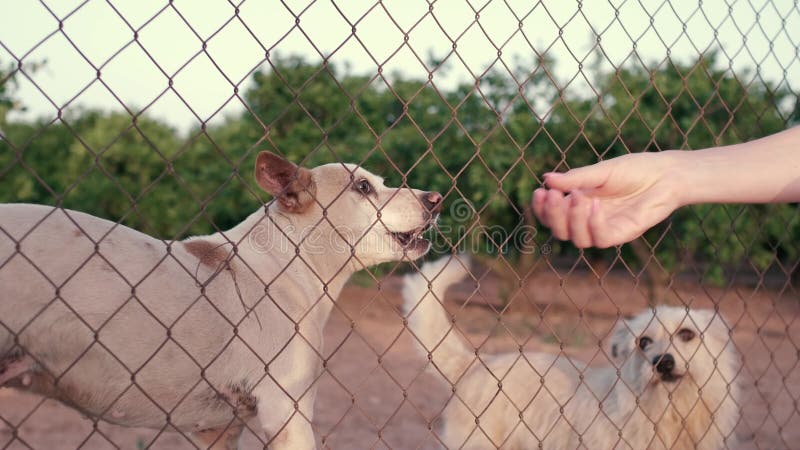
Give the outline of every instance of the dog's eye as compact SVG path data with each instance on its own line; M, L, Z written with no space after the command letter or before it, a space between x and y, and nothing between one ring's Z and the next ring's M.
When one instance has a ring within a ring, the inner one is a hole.
M677 334L682 341L687 342L692 340L696 336L695 332L689 329L684 328L684 329L679 330Z
M652 339L646 336L641 336L638 341L638 345L641 350L644 350L653 342Z
M371 184L365 179L361 179L357 181L356 182L354 186L357 191L364 195L368 195L372 193L373 192L373 188Z

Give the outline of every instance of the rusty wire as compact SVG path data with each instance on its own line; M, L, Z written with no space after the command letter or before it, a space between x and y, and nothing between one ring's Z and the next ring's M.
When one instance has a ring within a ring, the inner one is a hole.
M469 206L476 218L457 241L450 241L448 237L441 235L448 247L459 247L472 233L480 233L484 224L481 219L489 213L491 200L499 199L508 204L513 213L521 217L526 214L501 187L515 167L522 166L539 185L539 175L525 158L526 149L536 138L545 138L555 147L562 165L566 165L568 153L575 150L581 135L576 135L570 142L557 142L542 120L551 115L555 105L541 111L524 94L525 87L539 70L555 85L560 87L558 99L563 100L564 93L576 79L587 76L581 69L565 82L560 82L545 64L519 79L503 57L505 48L513 38L521 36L529 45L533 55L538 59L544 58L559 41L559 36L546 36L546 45L533 45L535 37L529 36L522 30L522 23L538 8L543 9L549 16L548 5L542 2L533 3L525 14L519 14L509 6L509 10L517 22L509 25L514 31L502 42L496 42L481 26L480 15L493 0L477 5L468 1L460 5L475 17L459 35L449 35L438 19L435 0L427 2L428 10L408 28L404 28L392 16L391 11L382 0L375 3L354 20L347 16L336 1L331 2L337 12L352 30L348 38L331 52L327 53L320 49L303 28L301 17L320 0L313 0L299 10L282 1L275 6L285 9L296 21L282 36L272 42L262 42L240 11L246 0L236 2L229 0L231 15L214 31L204 38L174 1L168 1L137 28L111 0L105 1L127 28L132 38L100 64L94 64L64 28L64 23L88 4L90 0L83 1L66 14L60 15L51 8L52 0L40 0L41 5L56 23L52 31L29 49L13 48L0 40L0 48L13 58L13 67L2 83L13 77L21 77L47 100L56 112L54 117L29 138L29 142L34 141L51 125L62 124L80 146L96 161L62 191L56 191L24 158L27 143L6 142L14 154L12 166L0 168L0 178L19 167L53 196L56 205L51 214L60 209L64 198L70 194L91 171L98 170L125 195L130 204L130 210L116 220L119 224L132 215L138 215L137 204L145 195L157 189L160 181L167 177L174 179L193 199L198 205L205 205L209 199L197 196L172 166L187 151L194 140L204 139L211 143L216 159L207 163L230 167L230 176L211 194L212 198L235 182L239 186L249 186L246 174L251 170L251 162L258 149L266 145L276 148L281 147L272 137L272 127L293 107L299 108L305 116L305 120L324 137L314 148L308 149L307 160L319 152L329 150L336 161L344 163L349 162L361 164L377 154L404 179L427 157L431 159L451 183L445 196L469 199L471 195L458 187L458 181L470 164L480 164L486 167L497 187L489 199L484 199L481 204ZM135 130L146 137L138 122L159 99L169 94L174 94L194 116L198 129L186 138L186 144L171 154L151 142L147 142L149 149L163 161L167 169L149 183L135 196L127 193L121 183L98 162L114 142L109 143L102 148L92 148L64 116L64 111L80 102L82 95L95 84L103 86L115 99L118 107L130 116L130 123L124 131ZM198 302L204 302L216 310L215 304L204 294L203 281L196 279L196 267L182 267L187 275L195 278L198 286L197 297L172 323L164 323L137 297L136 289L157 267L161 260L140 280L129 279L124 272L113 266L98 249L105 236L95 241L84 231L85 236L95 245L95 251L65 280L59 284L51 280L46 273L37 268L39 274L51 284L56 295L45 308L58 303L66 308L96 335L129 303L135 303L148 312L163 328L168 336L158 349L169 343L176 345L203 372L217 360L216 356L206 365L195 359L187 349L169 335L172 326ZM359 414L367 418L372 429L374 441L360 443L361 446L394 447L394 443L384 437L392 431L392 419L399 415L404 406L410 407L418 420L430 431L432 442L442 443L436 429L437 416L442 410L432 411L416 404L410 393L418 381L426 376L422 370L417 371L411 379L395 376L390 365L385 365L383 361L398 342L410 333L404 328L391 337L389 345L384 349L372 344L366 332L358 328L359 319L364 320L364 310L378 304L396 311L399 321L403 319L396 306L384 293L394 288L385 286L391 284L370 274L377 287L377 292L357 314L343 307L327 293L314 301L315 305L320 302L330 302L335 310L351 324L344 340L323 352L315 349L319 358L326 364L338 355L348 339L359 339L373 352L362 356L364 361L378 361L365 366L370 374L381 373L388 377L393 388L402 393L403 401L390 411L388 418L379 420L370 417L370 412L357 399L358 391L367 381L355 386L347 380L340 380L327 366L314 383L324 376L332 378L350 400L341 417L328 429L315 429L324 445L329 445L328 438L336 435L338 427L352 414ZM765 317L753 313L745 306L741 316L733 318L730 323L733 332L747 321L757 324L756 338L748 345L737 347L745 362L739 374L742 382L747 383L751 398L765 403L767 412L760 421L744 415L737 429L749 446L755 448L766 448L757 436L770 426L769 430L777 430L777 443L788 449L793 446L782 434L786 429L800 425L800 412L798 408L799 386L791 381L793 369L783 375L777 392L762 390L762 385L777 382L776 378L767 373L769 368L756 369L746 364L748 354L780 345L794 346L795 354L794 368L798 366L800 343L790 331L797 321L797 308L785 315L780 312L782 297L796 295L791 279L792 268L783 269L786 280L778 293L770 297L772 310L766 313L767 317L777 317L785 331L777 343L769 340L758 333ZM606 282L607 272L595 271L589 258L582 252L566 264L547 258L541 258L532 266L517 272L514 268L514 262L507 259L501 251L494 256L498 263L511 269L517 285L507 304L497 307L479 290L468 296L455 315L465 314L470 303L486 303L490 312L497 320L497 329L511 337L515 348L530 349L534 336L532 332L520 339L503 318L508 311L523 304L528 308L527 313L538 320L540 328L558 338L559 351L563 351L570 346L569 339L561 340L558 335L564 333L548 320L554 306L540 307L523 286L528 278L543 273L559 281L562 295L567 298L567 307L577 312L575 321L585 323L584 315L587 304L584 297L570 292L570 282L579 270L579 266L587 266L596 280L596 294L616 305L620 298ZM103 259L131 289L131 296L125 301L97 327L93 327L67 302L61 298L59 291L95 257ZM59 103L48 94L48 86L41 86L28 68L33 53L56 36L62 37L96 73L95 77L64 103ZM137 111L131 110L122 99L103 78L103 71L117 56L130 47L136 47L146 55L149 61L167 80L166 86L154 99ZM408 36L426 19L436 22L446 37L451 49L441 59L452 58L461 62L469 73L474 88L453 104L433 80L441 66L431 66L420 53L423 49L416 49L408 43ZM173 72L167 71L140 40L140 32L167 11L175 13L184 25L197 39L198 49ZM231 95L207 117L201 116L174 86L174 80L195 60L202 56L208 57L215 69L230 85ZM215 61L208 49L209 42L234 22L242 26L263 52L263 59L256 64L240 79L232 79ZM260 140L253 142L241 158L232 159L207 130L207 123L218 117L228 104L237 104L250 114L263 133ZM242 96L243 85L253 74L265 67L269 68L275 76L283 82L295 100L268 122L264 122ZM293 87L275 63L275 53L292 32L301 33L309 42L321 63L316 71L301 86ZM326 128L301 100L300 95L313 79L323 73L329 76L349 101L350 108ZM361 88L353 92L344 87L329 64L332 56L349 40L357 42L376 68ZM382 130L376 130L356 105L358 97L373 83L381 85L402 105L404 111ZM383 60L374 56L369 45L355 31L362 21L379 11L387 15L395 28L404 36L403 41ZM347 117L355 117L369 132L375 143L358 161L351 161L350 155L338 153L327 145L327 136L344 122ZM402 50L409 50L429 76L412 95L405 97L398 92L389 77L384 75L384 67ZM391 159L391 154L384 147L384 140L404 120L409 122L426 144L416 162L405 171ZM442 128L434 133L426 133L425 126L406 112L425 89L431 89L446 106L449 119ZM447 127L455 126L475 151L457 172L451 173L434 150ZM496 53L484 71L473 71L459 51L459 42L471 29L478 29ZM518 90L505 106L494 108L487 92L481 88L481 82L497 64L501 66L509 73ZM497 119L481 138L474 137L458 117L463 105L472 97L478 97L491 111ZM512 138L502 119L515 102L523 102L536 120L528 142L520 143ZM520 155L500 176L488 169L491 152L489 138L496 134L505 134ZM0 415L0 421L10 432L11 439L5 440L0 433L0 448L34 448L18 430L34 419L37 412L47 400L42 398L19 420L12 422ZM587 114L567 109L568 116L583 128L590 115L602 115L612 121L601 99L607 92L598 91L589 81L590 95L599 99ZM641 269L631 266L618 250L611 264L620 268L633 282L633 292L627 297L644 295ZM744 303L757 294L764 282L762 273L756 288L749 292L732 283L724 286L721 292L709 293L710 297L718 298L734 296ZM133 382L111 404L112 405L130 389L138 388L167 418L194 387L189 389L172 410L164 409L137 384L136 375L154 357L155 353L137 369L127 368ZM285 273L286 267L272 280L259 280L265 288L265 294L248 307L251 311L262 302L273 302L283 312L285 319L298 325L306 316L296 321L269 295L269 286ZM92 431L80 443L78 447L85 445L96 435L102 437L105 443L114 448L123 448L101 425L99 420L92 418ZM793 410L786 419L773 414L771 406L780 392L789 397ZM258 272L236 254L236 247L244 244L226 239L225 246L229 259L244 267L254 276L259 277ZM20 243L37 228L37 222L18 241L7 231L0 228L0 236L17 246L15 253L35 267L35 263L20 250ZM482 356L492 352L491 335L485 335L475 344L476 362L488 368ZM182 224L182 234L198 221L207 221L216 232L224 232L202 207L190 223ZM634 47L627 58L645 66L647 61L634 48L640 38L630 33L623 22L619 22ZM627 121L640 120L646 123L640 111L635 107L621 122L613 124L617 137L621 136ZM647 250L653 255L662 239L670 238L680 242L680 237L675 230L667 228L657 240L647 242ZM745 98L722 104L732 118L743 108L748 108ZM161 434L177 431L168 423L145 443L145 447L158 448ZM246 428L265 446L272 442L253 423ZM478 285L487 282L491 276L488 271L471 273L471 283ZM599 159L605 157L613 143L609 142L607 148L590 148L594 158ZM90 349L86 349L64 372L49 374L58 382ZM451 332L468 337L470 333L465 325L456 321ZM598 38L590 51L604 51L600 38L605 30L591 29ZM741 85L745 91L764 80L759 74ZM601 343L608 335L604 333L596 333L589 328L590 341ZM258 358L258 353L241 337L234 333L228 344L235 340L248 348ZM453 388L450 401L461 401L457 385L442 387L446 392ZM635 106L645 94L630 91L625 85L626 92ZM510 235L499 242L489 238L492 247L499 249L505 247L511 239ZM668 0L660 3L648 16L651 20L660 9L673 7ZM519 358L528 364L537 377L546 377L547 371L539 373L520 351ZM255 205L264 203L261 194L247 187ZM174 242L166 238L163 243L168 252L163 259L170 258L181 264L169 251ZM320 283L325 287L345 268L341 266L330 280L317 275ZM708 126L702 113L689 127ZM661 120L677 125L678 119L669 111ZM787 61L779 61L784 70L798 60L796 54ZM400 265L393 265L385 275L389 278L402 270ZM759 7L750 4L755 15L773 3L767 2ZM707 106L696 99L688 89L686 94L691 96L698 109L702 110ZM249 317L246 313L239 323L228 321L231 329L236 329ZM593 356L603 359L608 357L599 345ZM298 253L294 258L313 271L312 266ZM102 341L95 339L94 343L118 358ZM670 102L654 83L650 85L666 103ZM579 5L575 13L564 26L577 17L585 15ZM615 313L617 317L630 311L618 304ZM665 57L652 70L662 68L670 64ZM571 57L583 64L586 59L572 52ZM502 384L505 374L494 374L496 382ZM296 337L313 346L300 332L296 331ZM0 272L10 262L10 257L0 263ZM731 216L731 223L736 222L738 216L747 212L739 212ZM277 383L268 370L261 379L268 378ZM748 29L741 30L744 35L757 25L757 21ZM714 32L718 31L718 26L709 23L709 28ZM699 5L691 16L703 13ZM779 356L770 350L770 362ZM33 317L19 333L27 328L37 317ZM692 304L692 299L682 298L687 306ZM520 414L530 405L519 405ZM660 265L659 259L652 257L652 264ZM195 386L208 381L201 377ZM555 244L552 240L546 239L544 245ZM514 426L529 427L523 421ZM682 137L685 143L688 139L687 130ZM366 265L353 256L357 265ZM317 408L326 408L317 399ZM268 368L272 361L261 361ZM701 55L706 49L695 47ZM626 147L627 152L641 150ZM748 408L748 404L740 404L743 410ZM180 443L191 446L188 439ZM323 210L328 207L316 201ZM508 396L501 388L499 395ZM655 33L663 40L656 29L651 26ZM291 242L296 247L303 242ZM221 311L217 311L221 317L227 317ZM5 326L0 317L0 325L11 331ZM762 223L757 232L764 231ZM799 12L795 1L794 12ZM665 46L669 48L671 43L665 41ZM73 221L74 226L81 228L77 222ZM445 306L444 299L437 299ZM478 424L478 432L484 432ZM419 445L419 441L414 441L412 445ZM320 222L329 220L325 216ZM121 359L116 360L125 367ZM236 409L236 405L230 404L231 408ZM312 418L304 417L311 423Z

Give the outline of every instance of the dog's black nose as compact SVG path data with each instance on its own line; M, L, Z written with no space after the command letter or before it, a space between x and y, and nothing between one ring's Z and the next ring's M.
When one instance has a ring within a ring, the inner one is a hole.
M658 372L662 374L666 374L670 373L674 370L675 366L675 362L674 358L671 354L667 353L665 354L657 355L653 358L652 362Z
M441 194L437 192L427 192L422 195L422 202L425 207L429 212L434 213L439 213L442 207L443 199Z

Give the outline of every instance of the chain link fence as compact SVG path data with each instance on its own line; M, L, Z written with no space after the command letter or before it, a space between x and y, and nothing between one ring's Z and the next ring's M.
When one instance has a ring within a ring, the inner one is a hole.
M684 208L630 244L606 250L580 250L552 238L530 212L531 194L547 171L561 171L632 152L694 149L747 141L792 127L800 117L800 9L796 1L612 2L418 1L143 2L43 0L0 5L0 201L44 206L3 205L0 216L0 448L237 448L392 448L640 448L793 448L800 439L800 328L797 290L799 222L796 205L706 205ZM651 344L676 347L698 343L673 363L689 372L674 392L656 381L661 397L636 386L660 378L666 349L645 375L627 372ZM427 260L456 255L446 264L402 261L421 255L417 233L432 241Z

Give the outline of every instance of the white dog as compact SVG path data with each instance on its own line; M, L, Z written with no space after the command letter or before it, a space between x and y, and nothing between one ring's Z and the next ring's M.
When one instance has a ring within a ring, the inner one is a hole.
M591 367L562 355L517 352L492 355L478 355L463 339L440 303L447 287L463 278L467 272L463 261L446 257L422 267L421 272L406 276L403 293L409 328L432 363L429 367L453 387L453 394L441 417L444 427L440 437L448 448L569 449L579 448L598 449L624 448L637 449L716 449L731 445L735 439L733 429L739 417L737 377L738 357L729 338L728 329L717 313L666 306L646 311L629 320L620 320L611 335L608 353L614 364L604 367Z
M23 204L0 205L0 383L49 395L94 417L127 426L162 428L169 425L194 434L199 446L234 449L247 419L256 416L273 448L309 449L316 446L311 424L317 379L322 367L322 333L333 304L352 272L379 262L422 257L431 245L419 235L437 218L443 198L438 193L384 187L382 179L354 165L331 164L309 169L301 168L273 154L263 151L257 158L255 173L259 185L276 199L229 231L177 242L159 240L113 222L65 209Z

